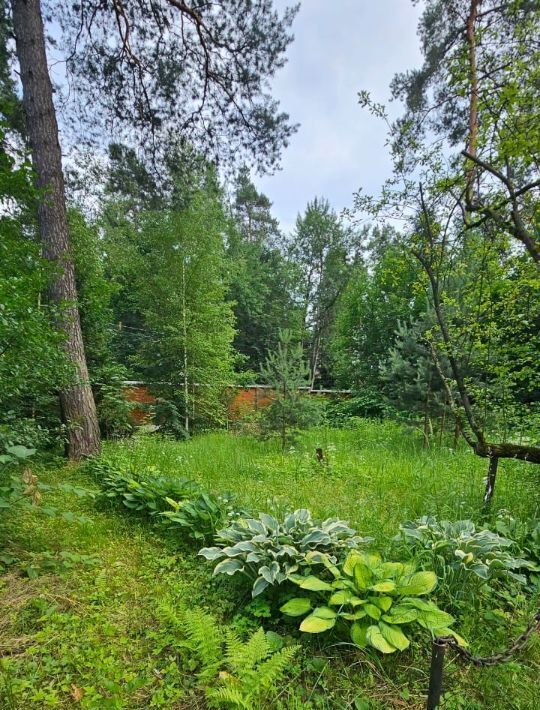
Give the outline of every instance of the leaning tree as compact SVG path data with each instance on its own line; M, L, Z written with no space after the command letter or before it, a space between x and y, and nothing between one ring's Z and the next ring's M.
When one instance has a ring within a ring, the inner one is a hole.
M447 392L447 397L465 439L476 454L490 460L485 500L491 500L499 460L506 457L540 464L540 448L533 443L490 438L478 409L480 398L465 373L467 363L463 334L480 349L490 347L492 330L505 334L506 349L515 357L515 363L506 363L496 378L491 363L485 363L491 374L483 377L490 386L504 386L504 374L514 378L518 369L532 380L540 377L534 350L539 338L540 246L538 227L540 183L540 123L537 109L540 96L540 71L539 50L540 6L533 0L500 3L496 0L427 0L418 26L424 58L421 68L395 76L392 86L394 98L405 100L405 114L390 127L395 170L378 201L359 194L356 206L376 214L407 219L410 227L409 248L423 267L437 322L437 329L425 336ZM473 329L452 316L454 296L448 286L456 255L480 240L485 257L511 264L513 283L522 282L522 309L514 310L494 294L487 311L482 308L489 285L486 271L463 270L478 304ZM367 92L360 92L360 102L378 116L387 118L384 107L372 102ZM524 252L531 259L530 268L520 265L513 256ZM447 360L451 377L446 376L440 363ZM497 310L497 321L489 315ZM531 392L536 383L529 382Z
M10 0L28 140L41 197L38 218L44 256L56 267L50 286L50 299L63 307L59 327L65 332L65 349L74 366L75 380L60 395L62 412L69 430L69 457L76 459L96 453L101 445L95 405L89 381L77 303L77 295L68 224L57 113L47 59L47 38L61 32L62 40L55 45L64 47L66 100L62 102L64 135L73 137L78 144L89 142L102 146L112 134L140 147L159 165L160 152L171 140L195 146L207 155L223 162L251 157L261 170L275 165L294 128L268 92L268 81L285 62L285 51L292 38L289 29L297 8L289 8L282 15L275 11L271 0L206 2L174 0L90 0L68 3L59 0Z

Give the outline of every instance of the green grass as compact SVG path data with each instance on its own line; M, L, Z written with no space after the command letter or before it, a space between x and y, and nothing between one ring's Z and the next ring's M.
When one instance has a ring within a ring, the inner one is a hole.
M203 696L194 684L190 657L182 646L180 633L160 614L163 601L179 607L201 606L238 630L253 630L261 621L240 607L245 598L232 579L211 578L211 567L196 557L196 549L183 548L135 516L65 492L51 490L43 502L88 518L88 523L68 522L29 511L4 517L0 523L0 547L21 560L0 576L0 709L50 708L205 708ZM107 444L104 456L136 470L154 468L164 475L193 477L213 492L234 491L247 510L283 510L292 507L309 507L317 517L338 516L349 520L362 534L375 536L378 547L388 548L400 521L429 513L451 518L470 517L479 521L486 463L465 449L455 452L437 445L425 451L418 436L392 425L363 422L356 430L316 430L306 433L293 451L281 453L276 442L263 442L226 432L205 434L183 443L145 437ZM388 659L329 645L322 638L303 639L304 649L291 678L268 708L303 710L361 708L424 708L430 655L428 639L415 640L410 651ZM470 668L452 660L447 665L445 706L449 710L496 708L527 710L539 709L537 680L540 668L540 644L537 638L513 663L486 669ZM540 495L535 466L510 462L501 463L493 509L504 508L523 519L539 515ZM516 597L514 611L497 624L484 617L482 604L459 619L459 628L469 639L474 649L484 652L503 646L518 633L534 602ZM53 484L62 480L97 491L94 481L78 467L48 466L38 470L41 480ZM24 577L24 569L48 559L45 555L68 550L97 559L45 570L35 580ZM314 456L317 445L324 449L328 462L321 466ZM286 630L263 618L264 626Z
M210 490L218 492L230 491L236 494L241 504L254 511L268 510L274 507L308 507L316 517L340 516L355 524L362 534L373 535L382 545L397 532L399 522L426 514L432 514L450 519L469 518L478 519L482 511L483 480L487 469L487 461L474 456L468 448L462 447L456 453L435 443L431 449L422 448L421 437L390 423L383 424L365 420L354 430L321 429L306 432L293 450L281 453L278 441L261 442L249 437L221 432L213 433L180 443L147 438L133 439L106 447L107 458L130 465L135 470L155 467L164 475L181 475L199 481ZM540 496L536 466L505 460L501 463L493 509L506 508L519 517L536 517L540 508ZM325 466L316 461L315 450L322 446L327 460Z

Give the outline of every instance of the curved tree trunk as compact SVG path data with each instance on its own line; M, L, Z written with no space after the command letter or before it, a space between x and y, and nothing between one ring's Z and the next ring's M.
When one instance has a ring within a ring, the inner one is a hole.
M70 458L77 459L99 453L100 437L96 409L89 380L78 310L74 266L72 258L66 210L64 182L57 123L47 62L40 0L12 0L11 4L22 87L26 124L38 186L43 192L38 209L38 218L44 256L58 267L50 285L50 301L63 307L60 327L66 332L65 349L76 370L75 383L60 393L60 399L63 417L69 428L69 444L68 451Z

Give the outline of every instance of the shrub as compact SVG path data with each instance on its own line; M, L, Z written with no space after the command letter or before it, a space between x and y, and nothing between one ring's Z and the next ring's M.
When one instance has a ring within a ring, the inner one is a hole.
M334 400L327 403L326 408L326 415L329 426L344 427L350 426L351 420L358 418L368 418L381 419L390 414L392 410L387 403L381 392L368 388L360 392L357 392L347 399Z
M181 534L199 542L211 539L217 529L235 514L230 495L215 496L204 491L197 482L181 477L163 477L151 471L145 472L126 472L116 469L105 462L93 461L87 465L98 477L103 490L103 497L134 511L165 523L171 528L179 530Z
M122 472L106 465L102 471L103 475L100 479L104 497L131 510L151 516L155 516L170 509L170 504L167 499L182 500L199 493L200 489L199 484L189 479L180 477L170 478L157 475L151 472Z
M514 541L519 549L522 556L528 560L532 564L527 570L530 581L535 585L540 585L540 520L536 519L525 522L519 521L505 511L500 511L495 523L495 527L498 533Z
M252 597L259 595L270 585L279 585L300 569L309 565L306 555L315 550L327 554L334 563L349 550L372 538L360 538L345 522L333 517L320 523L312 520L310 512L305 509L299 509L287 515L282 522L268 514L260 513L258 519L248 518L241 518L218 532L216 537L218 546L200 549L199 554L212 561L218 561L213 573L233 575L240 572L253 581Z
M513 580L521 584L526 584L528 578L520 571L530 567L531 563L515 555L513 550L517 550L517 545L513 541L487 529L477 530L475 524L469 520L462 520L454 522L439 521L435 518L425 516L415 521L400 524L400 537L412 553L437 570L439 575L453 588L459 588L466 577L474 576L483 582L494 579Z
M293 575L289 578L303 590L315 593L315 606L310 596L292 598L280 608L283 613L290 616L305 616L300 626L301 631L312 634L328 631L338 625L347 627L353 644L361 648L370 646L385 654L406 649L410 643L407 633L412 626L416 625L428 630L435 636L453 635L459 643L465 644L464 640L449 627L454 621L452 616L438 608L434 602L420 598L430 594L437 584L437 575L431 571L416 571L413 563L383 562L379 554L369 554L351 551L340 569L327 558L322 560L334 579L329 582L313 575Z
M172 508L161 513L173 527L178 527L190 537L199 542L209 540L214 536L216 531L225 521L237 514L232 504L233 498L230 494L217 496L203 492L196 497L186 500L177 501L169 497L165 500Z

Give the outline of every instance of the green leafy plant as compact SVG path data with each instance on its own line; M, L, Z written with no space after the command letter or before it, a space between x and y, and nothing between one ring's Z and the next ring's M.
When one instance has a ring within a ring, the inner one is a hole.
M248 709L267 707L273 696L277 694L279 686L299 648L297 645L284 647L282 638L273 632L265 632L261 627L244 642L232 629L224 627L211 615L199 609L181 611L165 605L161 612L185 639L183 643L197 660L197 677L211 707L228 707Z
M22 463L35 454L36 449L20 445L7 445L4 449L5 453L0 456L0 509L7 509L17 505L38 505L41 499L37 478L30 469L24 469L21 474L17 470L17 465Z
M167 499L182 500L199 493L200 489L199 484L191 480L180 477L169 478L161 476L156 472L150 470L143 472L125 472L117 469L107 464L92 464L93 471L97 473L100 484L103 489L103 497L120 504L133 511L155 516L171 508Z
M240 572L253 581L252 596L256 597L270 585L278 585L286 581L293 574L310 565L307 554L314 551L325 552L333 563L348 551L371 538L362 538L346 523L336 518L330 518L320 523L313 520L309 511L305 509L299 509L286 515L283 521L265 513L260 513L258 518L240 518L224 529L218 531L216 536L217 546L200 549L199 554L211 561L218 561L213 573L233 575Z
M475 524L469 520L462 520L454 522L439 521L435 518L425 516L417 520L400 524L400 537L414 555L436 569L439 575L455 585L459 585L463 577L473 575L484 581L495 579L510 579L525 585L528 578L521 572L531 567L531 563L517 556L517 546L514 541L487 529L477 530Z
M338 625L347 627L353 644L361 648L370 646L385 654L405 649L410 645L409 632L411 627L419 626L430 631L433 636L453 635L460 644L466 643L450 626L455 622L452 616L439 608L433 601L422 599L436 589L437 575L431 571L416 571L413 563L384 562L378 554L362 553L356 550L350 552L342 566L338 567L324 556L321 560L334 578L330 582L313 575L293 575L289 578L302 589L316 595L291 598L280 608L283 613L290 616L305 616L300 626L301 631L312 634L325 632Z
M124 506L130 510L150 517L180 531L182 535L200 542L211 539L219 527L236 514L232 502L233 498L230 494L215 496L202 490L197 482L181 477L164 477L151 470L143 472L125 472L117 469L106 462L92 462L89 466L97 476L103 491L103 497Z
M529 578L533 585L540 585L540 522L537 518L527 521L520 521L515 518L506 511L500 511L495 522L495 527L498 533L503 536L514 541L520 550L522 557L526 558L528 562L532 563L530 567L526 570Z
M235 515L235 511L232 505L233 496L229 495L216 496L203 492L196 497L177 501L167 496L166 501L173 509L162 512L162 516L173 526L177 526L190 537L199 542L211 539L219 526L223 524L226 518Z

